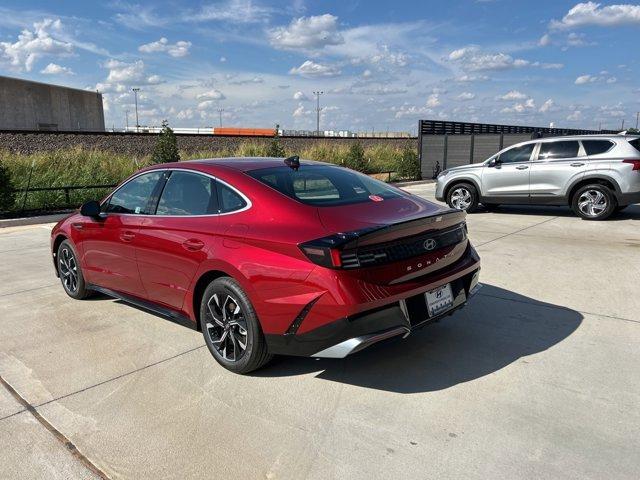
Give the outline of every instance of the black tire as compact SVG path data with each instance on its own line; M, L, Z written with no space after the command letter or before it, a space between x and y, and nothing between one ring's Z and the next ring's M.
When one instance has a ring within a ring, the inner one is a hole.
M466 183L457 183L450 187L447 193L446 200L447 203L451 208L463 210L469 213L475 212L478 208L479 198L476 188L472 184ZM461 208L461 203L457 202L457 199L462 199L464 207Z
M247 295L237 282L229 277L221 277L211 282L206 289L201 300L200 311L201 327L206 344L216 361L225 368L235 373L245 374L263 366L273 357L268 352L266 342L256 313ZM241 348L244 340L245 349Z
M571 201L571 206L574 212L583 219L588 220L604 220L611 216L614 212L617 206L617 202L615 196L611 190L605 186L600 184L591 184L580 187L574 194Z
M91 295L92 291L86 288L86 285L80 264L79 263L77 254L73 246L69 240L64 240L59 246L56 254L56 258L58 274L65 292L72 298L79 300L86 298Z

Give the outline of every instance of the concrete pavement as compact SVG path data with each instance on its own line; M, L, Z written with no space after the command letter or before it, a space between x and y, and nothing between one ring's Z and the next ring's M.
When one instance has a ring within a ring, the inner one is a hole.
M279 358L265 369L245 377L230 374L215 363L205 346L201 334L105 297L79 302L67 298L53 273L48 248L49 227L43 225L0 229L0 334L0 393L0 478L239 478L296 479L359 478L640 478L640 371L640 295L640 206L632 206L610 222L584 222L562 208L503 208L494 213L477 213L468 217L470 236L482 256L484 287L469 306L443 321L402 339L373 347L344 360ZM434 185L410 185L406 189L432 199Z

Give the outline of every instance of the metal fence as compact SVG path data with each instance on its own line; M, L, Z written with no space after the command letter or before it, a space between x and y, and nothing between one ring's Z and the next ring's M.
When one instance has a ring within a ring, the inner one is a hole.
M500 150L514 144L540 137L603 133L617 133L617 131L605 131L522 126L457 122L449 122L429 120L421 120L419 124L419 150L422 178L427 179L434 178L437 172L445 169L463 165L481 162Z

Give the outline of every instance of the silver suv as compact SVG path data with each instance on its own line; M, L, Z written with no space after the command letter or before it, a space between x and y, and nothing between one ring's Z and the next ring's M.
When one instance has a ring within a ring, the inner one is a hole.
M507 204L569 205L578 216L590 220L601 220L631 204L640 202L640 137L620 134L561 137L532 140L505 148L482 163L467 165L444 170L437 177L436 199L447 202L450 207L473 212L481 202L488 209Z

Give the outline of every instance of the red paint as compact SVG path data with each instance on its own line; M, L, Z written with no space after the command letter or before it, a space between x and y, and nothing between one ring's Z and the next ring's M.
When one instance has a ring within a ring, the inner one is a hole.
M429 287L459 278L479 268L479 259L467 240L442 251L428 252L410 259L378 266L348 270L321 267L311 262L299 248L299 244L337 233L400 222L428 216L435 217L447 210L420 198L403 192L401 197L378 203L365 202L339 207L318 207L302 204L251 178L245 170L282 165L282 160L234 159L215 161L197 161L153 166L145 170L168 168L202 172L222 180L244 194L251 202L251 208L231 214L195 217L109 214L106 219L97 220L74 214L58 223L52 231L52 245L60 235L70 239L76 248L84 275L88 282L155 302L196 320L194 309L194 289L199 279L209 271L221 272L236 279L247 293L257 313L264 333L283 334L305 305L319 297L300 327L299 334L348 316L389 304L424 291ZM419 229L378 237L379 242L421 233ZM444 220L430 224L428 230L450 227L452 221L445 215ZM408 275L423 270L423 276ZM339 256L332 256L334 262L340 262Z
M381 202L385 200L381 197L377 195L370 195L369 198L370 199L373 201L377 202Z

